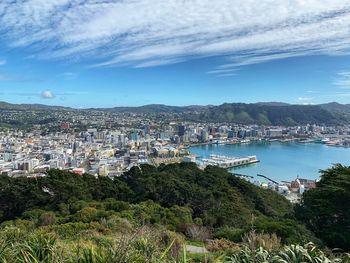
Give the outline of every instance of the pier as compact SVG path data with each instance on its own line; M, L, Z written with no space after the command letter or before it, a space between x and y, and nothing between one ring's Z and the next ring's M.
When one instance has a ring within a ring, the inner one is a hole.
M258 174L257 175L257 176L262 177L273 183L277 185L279 185L279 183L272 179L264 175Z
M238 157L231 157L220 155L216 155L212 154L211 156L210 154L210 158L204 159L201 160L201 164L204 166L212 165L227 169L227 168L231 168L236 167L247 165L259 162L259 161L256 156Z
M253 179L254 177L254 176L242 174L236 173L231 173L235 176L236 176L240 177Z

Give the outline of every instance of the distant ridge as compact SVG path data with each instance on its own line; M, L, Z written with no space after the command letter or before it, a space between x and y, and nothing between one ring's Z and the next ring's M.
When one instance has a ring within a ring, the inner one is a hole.
M221 105L209 105L203 106L199 105L183 106L172 106L161 104L154 104L132 107L99 108L85 109L75 109L67 107L57 106L51 106L39 104L13 104L5 102L0 102L0 110L23 110L46 111L50 110L55 111L84 111L93 110L120 113L148 114L157 115L177 114L177 119L185 121L208 122L236 123L247 124L272 125L285 125L290 126L304 124L324 124L329 125L350 124L350 104L341 104L334 102L317 105L298 105L279 102L263 102L247 104L248 103L225 103Z
M319 105L297 105L285 104L279 105L275 103L271 104L261 103L248 104L240 103L226 103L221 105L207 108L198 114L194 113L189 114L186 118L187 119L195 121L214 122L225 122L247 124L274 125L282 125L291 126L303 124L321 124L332 125L349 123L349 115L345 113L336 113L325 109Z
M271 106L287 106L292 105L287 103L281 102L256 102L258 103L254 103L258 105Z
M118 107L103 109L104 110L116 112L123 112L144 113L150 113L154 114L161 113L182 113L187 111L191 111L202 110L208 107L209 106L190 105L192 106L171 106L160 104L151 104L142 106L134 107Z
M329 102L331 103L321 104L320 105L321 107L331 112L346 113L350 113L350 104L342 104L335 102Z
M53 106L41 104L13 104L1 101L0 102L0 110L75 110L72 108L61 106Z

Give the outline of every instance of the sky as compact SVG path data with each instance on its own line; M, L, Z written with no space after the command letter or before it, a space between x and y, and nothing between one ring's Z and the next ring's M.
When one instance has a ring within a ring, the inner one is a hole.
M149 104L186 105L216 105L227 102L244 102L248 103L274 101L298 104L314 104L330 102L350 103L350 0L169 0L165 1L155 0L1 0L0 5L0 101L15 103L36 103L67 106L78 108L97 107L134 106Z

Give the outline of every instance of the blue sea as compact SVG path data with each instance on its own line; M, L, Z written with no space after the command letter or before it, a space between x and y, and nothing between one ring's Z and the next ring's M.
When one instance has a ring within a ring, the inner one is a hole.
M244 157L250 155L256 155L260 162L258 163L242 167L233 168L230 170L240 174L250 175L262 181L260 177L256 177L257 174L261 174L277 181L289 181L293 180L297 177L311 179L318 179L320 175L318 170L329 168L332 164L339 163L346 165L350 165L350 148L334 147L321 144L311 143L305 144L294 142L253 142L245 144L236 144L232 145L228 144L216 145L195 146L190 148L190 152L197 155L201 158L207 158L212 154L216 154L228 156Z

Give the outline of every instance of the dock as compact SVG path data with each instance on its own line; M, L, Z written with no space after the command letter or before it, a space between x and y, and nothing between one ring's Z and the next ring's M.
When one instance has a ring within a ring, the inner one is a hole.
M244 178L250 179L254 179L254 176L242 174L236 173L232 173L233 175Z
M255 155L254 156L240 157L230 157L222 155L216 155L212 154L211 156L210 154L210 158L205 158L201 160L201 164L204 166L213 165L211 166L216 166L227 169L227 168L231 168L236 167L247 165L259 162L259 161Z

